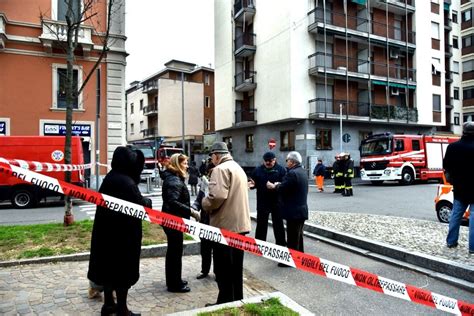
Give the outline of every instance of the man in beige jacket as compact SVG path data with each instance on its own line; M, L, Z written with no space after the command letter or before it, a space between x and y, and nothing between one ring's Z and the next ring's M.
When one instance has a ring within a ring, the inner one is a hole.
M226 143L222 142L215 142L211 148L211 156L214 166L209 183L209 194L203 199L202 204L203 210L210 214L210 225L215 227L222 228L243 235L249 233L251 229L249 201L248 194L247 177L244 171L233 159L228 150ZM216 304L219 304L243 299L243 259L244 255L243 251L222 244L214 243L213 248L214 271L218 285L219 292Z

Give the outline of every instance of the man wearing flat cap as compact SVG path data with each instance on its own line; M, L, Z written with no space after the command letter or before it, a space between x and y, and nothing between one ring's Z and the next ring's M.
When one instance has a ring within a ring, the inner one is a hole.
M248 193L247 177L244 171L233 159L228 150L226 143L222 142L215 142L211 148L210 155L215 166L212 172L209 184L209 194L202 200L202 207L210 216L210 225L215 227L222 228L243 235L247 234L251 231L250 211ZM214 271L219 290L218 298L216 303L219 304L243 299L243 264L244 254L242 250L215 243L213 247Z
M449 219L449 229L446 241L448 248L454 248L458 246L459 231L463 215L467 208L470 207L469 232L469 253L474 254L474 169L474 122L466 122L463 126L463 134L460 140L448 145L443 162L443 166L445 170L447 180L453 185L454 200L452 212Z
M285 232L282 219L278 194L275 190L271 190L267 188L266 184L268 181L272 183L282 182L282 180L286 172L285 168L277 163L275 154L272 152L266 152L263 156L263 164L255 168L248 183L250 189L257 189L256 195L257 197L257 223L255 237L266 242L269 214L271 214L273 228L276 244L283 246L286 246Z

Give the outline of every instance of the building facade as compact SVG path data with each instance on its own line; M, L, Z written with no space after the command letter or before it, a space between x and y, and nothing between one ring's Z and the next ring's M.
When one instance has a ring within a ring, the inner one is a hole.
M65 135L66 98L65 93L66 54L64 48L66 37L64 33L66 27L65 16L67 5L66 0L37 0L28 2L10 1L0 1L0 135ZM114 148L125 143L124 123L125 89L125 0L115 1L111 22L108 52L100 63L100 81L96 72L81 92L74 98L73 113L73 134L81 136L85 161L95 163L94 149L96 144L95 133L97 127L95 123L97 106L97 80L101 86L100 102L100 162L104 164L110 162ZM101 43L106 31L107 1L92 1L91 12L98 13L89 20L83 22L80 27L78 39L79 45L75 52L73 69L74 89L78 90L98 60L102 47ZM106 174L106 168L100 168L100 174Z
M260 163L262 154L269 148L268 144L274 140L277 144L274 150L282 162L289 150L298 150L303 156L305 165L313 165L317 156L330 165L339 151L348 151L359 165L359 143L368 135L385 132L402 133L427 133L438 132L459 134L461 130L461 100L454 101L454 88L461 86L460 73L454 74L450 67L462 57L451 48L454 27L450 17L458 3L445 3L441 0L425 1L405 0L384 1L376 0L316 0L291 2L271 1L236 0L232 2L215 1L215 51L216 101L219 105L216 109L216 129L219 137L232 147L234 157L244 166L252 167Z
M469 0L461 0L461 5L459 9L456 13L456 18L460 20L460 35L457 39L461 41L458 45L462 46L461 52L462 66L462 105L463 121L474 121L474 21L473 17L474 13L474 2Z
M199 67L195 64L176 60L171 60L165 64L165 68L141 81L134 81L127 90L127 141L131 142L145 140L156 141L160 143L180 147L184 138L187 153L201 152L203 148L203 135L213 133L215 128L214 115L214 70L207 67ZM183 132L183 120L184 122L184 135Z

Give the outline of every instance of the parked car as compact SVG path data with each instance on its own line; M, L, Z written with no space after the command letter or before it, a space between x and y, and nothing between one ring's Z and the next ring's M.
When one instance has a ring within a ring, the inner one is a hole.
M435 207L438 220L443 223L449 223L449 217L451 213L453 206L453 189L452 185L448 184L439 184L438 187L437 195L435 198ZM468 223L470 211L468 207L463 217L463 222Z

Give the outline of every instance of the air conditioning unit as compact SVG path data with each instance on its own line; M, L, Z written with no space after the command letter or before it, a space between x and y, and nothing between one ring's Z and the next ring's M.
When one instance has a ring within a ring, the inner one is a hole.
M400 93L399 89L396 87L391 87L390 90L390 95L393 96L398 96Z
M399 50L395 49L390 49L389 54L390 58L393 59L398 59L399 57Z

